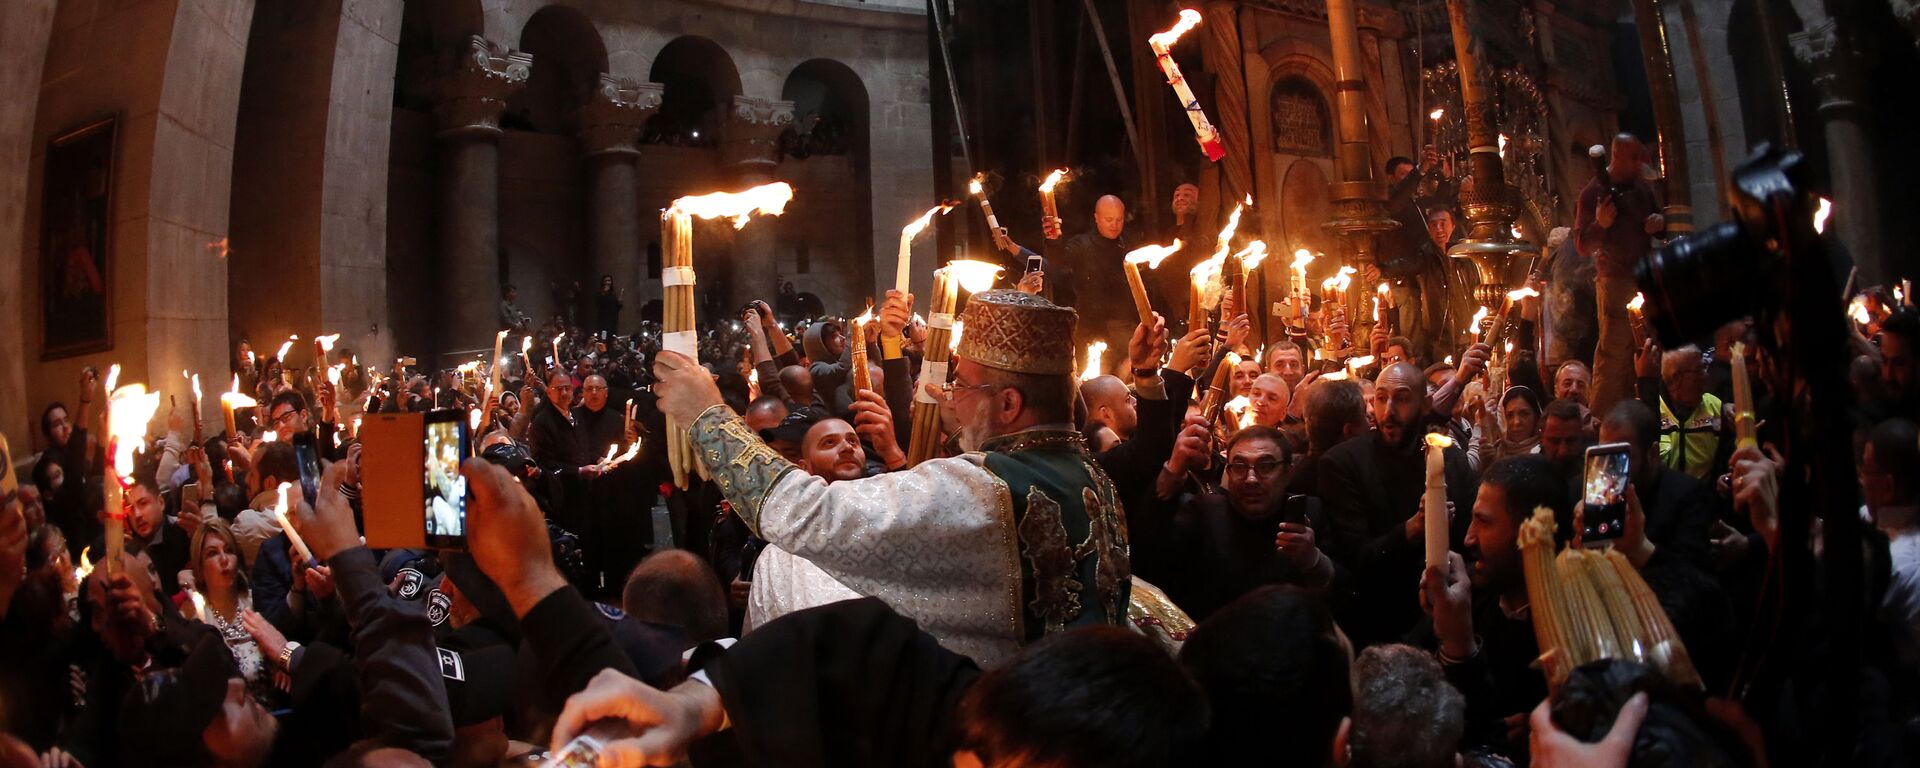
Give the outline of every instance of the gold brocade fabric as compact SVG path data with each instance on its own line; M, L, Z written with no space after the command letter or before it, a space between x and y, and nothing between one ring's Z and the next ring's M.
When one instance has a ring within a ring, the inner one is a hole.
M1189 616L1181 609L1159 588L1135 576L1133 577L1128 609L1128 616L1135 630L1149 637L1171 654L1177 654L1196 625Z

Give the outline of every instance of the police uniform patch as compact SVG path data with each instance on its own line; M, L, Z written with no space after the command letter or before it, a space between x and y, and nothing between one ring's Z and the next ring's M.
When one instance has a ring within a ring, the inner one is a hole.
M441 590L435 589L429 594L427 610L427 617L433 626L438 627L447 621L450 611L450 599Z
M618 622L625 618L626 614L622 609L602 603L596 601L591 604L605 617L611 621Z
M397 596L406 600L414 600L418 598L427 577L420 571L410 566L401 569L396 573L397 585Z

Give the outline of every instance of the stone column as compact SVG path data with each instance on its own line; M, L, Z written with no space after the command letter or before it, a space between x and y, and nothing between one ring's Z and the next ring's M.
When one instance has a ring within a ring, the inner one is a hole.
M1646 68L1658 136L1657 141L1666 196L1663 214L1667 237L1680 237L1692 233L1691 179L1679 100L1661 0L1634 0L1633 4L1643 60Z
M657 83L633 81L602 73L596 90L582 111L580 138L585 148L589 191L589 243L593 286L598 284L600 275L611 274L617 291L627 292L630 310L626 319L638 318L638 288L642 281L636 162L639 154L636 144L644 123L661 105L663 87Z
M778 137L794 120L794 102L735 95L732 99L722 130L720 153L721 164L735 181L734 192L774 181L779 160ZM730 275L727 311L731 312L756 298L770 301L777 293L778 268L774 252L778 221L756 219L736 233Z
M1328 0L1327 7L1336 77L1337 163L1342 178L1329 186L1334 210L1322 227L1346 239L1353 249L1354 260L1363 266L1373 262L1375 235L1397 228L1397 222L1386 214L1386 187L1376 179L1372 157L1367 113L1368 87L1364 75L1358 37L1358 24L1353 0ZM1363 281L1349 292L1348 317L1364 320L1371 317L1359 310L1372 291Z
M532 64L532 55L512 50L476 35L464 42L458 65L434 80L435 111L441 148L439 219L440 270L445 284L421 288L443 297L445 326L438 341L442 352L474 350L488 345L498 324L499 282L498 153L499 119L508 97L526 85Z
M1860 268L1860 285L1881 284L1894 277L1887 255L1882 251L1881 218L1872 138L1866 121L1868 107L1863 98L1858 56L1854 41L1828 17L1809 25L1805 31L1788 36L1797 58L1809 67L1819 99L1817 108L1825 134L1834 206L1832 220L1838 236Z

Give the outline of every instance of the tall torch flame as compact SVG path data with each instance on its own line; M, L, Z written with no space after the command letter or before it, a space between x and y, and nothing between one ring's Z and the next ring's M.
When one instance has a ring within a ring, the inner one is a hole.
M1254 240L1234 256L1241 261L1244 272L1249 274L1270 255L1268 248L1263 240Z
M969 194L972 196L980 196L983 192L983 186L984 174L977 173L969 182Z
M319 346L323 353L330 353L340 337L340 333L335 333L327 335L318 336L313 339Z
M994 264L973 260L957 260L948 263L944 268L955 279L962 288L971 293L977 293L990 289L1004 268Z
M793 188L785 182L775 182L736 193L716 192L703 195L681 197L675 200L668 213L683 213L703 219L728 218L736 229L743 228L754 214L779 216L783 214L785 206L793 197Z
M1169 245L1150 245L1131 251L1124 258L1124 262L1143 265L1150 269L1157 269L1158 265L1169 256L1179 251L1182 246L1181 240L1176 239Z
M1053 192L1057 184L1064 180L1067 175L1067 170L1063 168L1052 171L1043 181L1038 187L1038 191L1045 193L1049 193Z
M1235 208L1230 214L1225 225L1219 234L1215 258L1223 258L1231 249L1231 240L1235 235L1244 208L1243 204L1236 204Z
M1297 249L1294 255L1294 259L1289 266L1290 269L1295 271L1304 272L1305 268L1315 260L1314 254L1305 248Z
M1526 286L1507 293L1508 300L1512 302L1516 302L1528 298L1540 297L1540 293L1530 286Z
M110 364L109 370L104 382L104 391L110 394L117 388L117 384L121 371L121 367L118 363Z
M1629 311L1639 313L1642 309L1646 300L1642 293L1636 293L1634 297L1629 302L1626 307Z
M902 239L910 239L922 232L930 223L933 216L937 214L944 215L955 206L950 203L945 203L929 209L921 216L902 228Z
M963 321L956 318L953 323L951 330L949 346L951 351L956 351L960 345L962 336L965 330L965 326Z
M1473 334L1477 334L1483 322L1490 313L1490 310L1484 306L1480 306L1471 319L1468 333Z
M1444 117L1445 113L1444 108L1436 108L1429 113L1429 118L1434 121L1439 121Z
M1096 341L1089 344L1087 350L1086 367L1079 377L1081 381L1087 381L1099 377L1102 373L1102 359L1108 347L1106 341Z
M1150 36L1147 41L1157 50L1163 50L1170 49L1187 32L1198 26L1201 22L1201 16L1198 12L1191 9L1182 9L1175 25L1168 29Z
M1350 287L1353 275L1357 274L1357 270L1351 266L1342 266L1334 276L1322 282L1322 291L1335 291L1346 292Z
M295 341L299 338L296 334L290 335L289 339L280 346L275 356L284 366L288 354Z

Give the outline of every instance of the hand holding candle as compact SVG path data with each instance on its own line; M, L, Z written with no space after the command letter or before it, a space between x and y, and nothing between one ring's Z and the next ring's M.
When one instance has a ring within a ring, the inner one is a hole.
M1226 150L1218 132L1207 117L1170 53L1172 47L1185 33L1201 24L1201 14L1191 9L1181 9L1179 19L1173 27L1149 37L1148 42L1164 75L1190 119L1197 141L1210 161L1218 161L1225 157Z
M1144 264L1150 269L1156 269L1165 258L1180 250L1182 242L1176 238L1171 245L1151 245L1140 248L1128 253L1123 260L1123 269L1142 324L1153 325L1153 312L1140 271L1140 265Z

